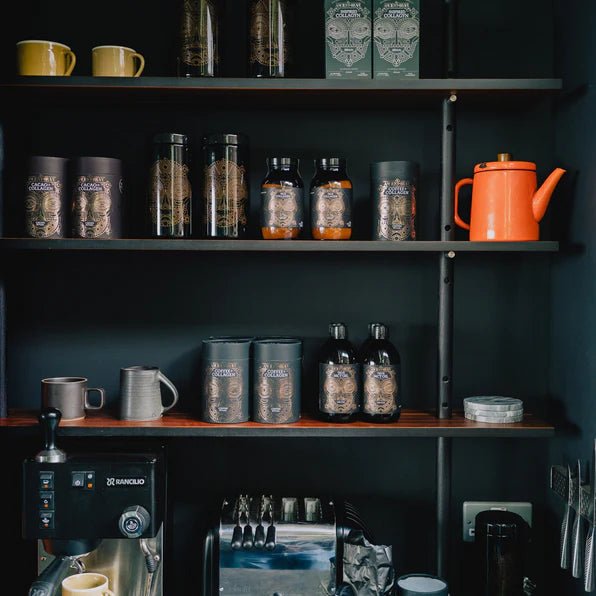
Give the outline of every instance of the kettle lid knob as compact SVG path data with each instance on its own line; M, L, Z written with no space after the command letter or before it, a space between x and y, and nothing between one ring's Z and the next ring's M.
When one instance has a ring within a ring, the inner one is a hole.
M512 155L509 153L499 153L497 156L497 161L502 162L511 161L512 159Z

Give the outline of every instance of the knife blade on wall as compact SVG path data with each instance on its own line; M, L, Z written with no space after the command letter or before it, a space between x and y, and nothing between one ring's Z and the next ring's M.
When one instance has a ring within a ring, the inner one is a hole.
M572 528L574 520L574 510L572 506L574 498L574 475L571 466L567 465L567 494L566 505L561 528L561 546L560 565L562 569L569 569L571 565L571 542Z
M596 580L594 567L595 563L596 545L595 546L596 536L596 438L594 441L592 459L591 484L591 518L586 542L585 557L584 582L584 588L586 592L593 592L596 588Z
M571 569L573 578L581 578L583 573L584 561L585 533L584 521L580 513L581 487L586 483L586 475L584 469L584 463L581 459L577 459L577 474L574 482L575 486L575 494L574 505L576 510L572 533L572 556Z

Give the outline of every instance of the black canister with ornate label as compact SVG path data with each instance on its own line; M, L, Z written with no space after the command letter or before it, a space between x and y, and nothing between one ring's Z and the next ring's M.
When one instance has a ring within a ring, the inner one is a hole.
M248 222L249 200L248 159L248 138L241 134L218 133L206 136L203 140L204 164L203 189L204 211L204 233L207 238L243 238L246 234Z
M344 323L332 323L329 327L329 337L321 349L319 357L319 413L324 420L332 422L350 422L361 409L360 384L360 368L354 348L347 338L347 329Z
M46 156L31 156L29 163L26 182L25 207L25 233L27 237L48 239L53 238L62 238L67 236L66 223L67 199L67 166L68 162L66 158Z
M296 422L300 419L302 343L299 339L291 338L261 339L256 341L253 346L253 419L257 422L273 424L284 424Z
M154 137L153 163L151 167L149 191L149 208L151 220L151 235L155 237L186 238L192 236L192 191L189 173L188 141L186 135L173 133L160 133Z
M215 339L203 340L201 364L202 373L201 418L207 423L231 424L249 421L249 397L251 341L247 339Z
M417 163L408 161L373 162L370 167L371 181L371 188L374 208L372 236L374 240L395 241L416 240L416 198L419 174L419 167Z
M304 185L298 170L299 160L295 158L283 157L267 158L268 172L261 185L261 232L264 239L294 239L299 237L304 226Z
M122 237L123 182L122 163L120 159L101 157L80 157L75 160L74 167L74 179L72 203L72 222L73 236L78 238L109 239Z

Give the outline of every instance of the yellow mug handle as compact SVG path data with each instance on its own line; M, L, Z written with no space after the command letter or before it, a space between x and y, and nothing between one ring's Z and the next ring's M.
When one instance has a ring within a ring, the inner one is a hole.
M139 60L139 67L138 69L133 76L135 77L139 77L143 71L145 66L145 60L143 56L141 54L137 53L133 53L132 55L133 59L136 58Z
M73 71L76 64L76 56L73 51L69 50L67 51L66 52L66 57L68 58L69 64L65 71L64 76L70 76Z

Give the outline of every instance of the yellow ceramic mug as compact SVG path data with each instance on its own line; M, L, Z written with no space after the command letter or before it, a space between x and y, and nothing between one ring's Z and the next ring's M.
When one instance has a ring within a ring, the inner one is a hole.
M26 76L70 76L76 63L76 57L69 47L63 44L55 42L40 40L24 40L17 43L17 60L18 74Z
M144 69L145 61L143 56L130 48L119 46L109 46L97 46L92 49L92 70L93 76L134 77L139 77ZM139 61L139 66L135 69L134 59Z
M83 573L70 576L62 580L62 596L74 596L78 595L85 596L114 596L114 593L108 588L109 580L105 575L97 573Z

